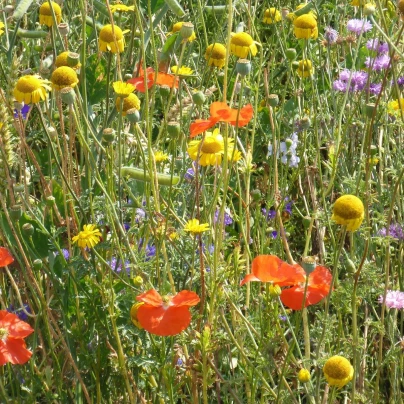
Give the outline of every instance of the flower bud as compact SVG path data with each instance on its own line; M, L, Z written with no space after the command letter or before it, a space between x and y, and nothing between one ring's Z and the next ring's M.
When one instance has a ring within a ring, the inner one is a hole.
M23 184L17 183L13 185L14 191L17 192L23 192L24 190L25 189Z
M73 68L80 64L80 55L77 53L73 52L69 52L67 56L67 63L69 67Z
M33 266L34 270L40 271L38 270L42 269L43 262L41 261L43 260L38 259L35 259L33 262Z
M10 209L10 216L12 220L17 221L21 218L22 213L22 209L21 205L13 205Z
M192 35L194 31L194 25L190 22L184 22L181 27L180 32L181 37L185 40L189 39Z
M373 157L377 155L378 151L378 147L374 145L371 145L370 148L370 155Z
M24 235L29 236L29 237L33 235L35 230L32 224L30 223L25 223L22 227L22 231Z
M57 129L52 126L50 126L46 128L47 132L52 139L55 139L57 135Z
M170 136L175 137L179 136L180 132L180 127L179 123L174 121L171 121L167 123L167 132Z
M375 103L368 103L367 105L366 103L365 110L366 115L368 118L372 118L375 112L376 108L376 107Z
M298 380L302 383L306 383L310 381L311 377L310 372L306 369L302 368L298 373Z
M192 94L192 96L193 101L196 105L200 106L204 104L206 100L206 98L203 92L199 91L198 91Z
M111 128L106 128L103 130L102 137L103 142L108 143L112 143L115 139L115 130Z
M270 94L268 97L268 104L272 107L274 107L278 105L279 103L279 98L277 94Z
M317 262L315 257L311 256L307 256L302 258L302 266L306 273L308 275L314 271L317 265Z
M138 287L142 285L143 283L143 278L141 276L137 276L133 278L133 282L136 287Z
M276 284L271 284L269 287L269 293L272 298L275 298L281 295L281 291L282 293L280 286Z
M128 110L127 109L126 115L127 113L126 118L132 123L136 123L140 121L140 115L139 111L135 108L133 108Z
M303 117L300 121L300 126L302 129L306 129L310 128L311 124L311 121L309 117Z
M251 195L253 200L256 202L260 200L262 196L261 193L262 192L258 189L255 189L251 191Z
M76 97L76 95L73 88L69 87L63 87L59 92L62 100L65 104L70 105L70 106L74 104Z
M167 85L162 85L160 88L160 93L163 98L167 98L169 95L171 90L169 86Z
M247 59L238 59L237 63L236 64L236 71L240 76L244 77L250 73L251 71L251 62Z
M363 14L366 16L370 16L376 13L376 8L375 4L370 3L366 3L368 4L365 4L363 10Z
M10 5L6 5L3 10L4 10L4 11L6 15L10 14L14 12L14 6Z
M286 56L289 61L292 61L296 59L297 55L296 49L292 48L288 48L285 53L286 53Z
M55 204L55 197L53 196L48 196L46 199L46 205L49 207L53 207Z

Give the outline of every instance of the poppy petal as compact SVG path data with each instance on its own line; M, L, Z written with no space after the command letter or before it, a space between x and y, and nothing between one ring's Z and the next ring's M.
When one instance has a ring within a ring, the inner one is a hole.
M137 300L145 303L148 305L155 307L159 307L163 305L163 301L159 293L154 289L150 289L150 290L136 297Z
M34 331L31 326L27 323L19 319L17 315L8 312L4 310L0 310L0 328L7 329L9 337L16 338L24 338L29 335Z
M240 286L242 286L246 283L252 281L260 281L259 277L258 279L254 274L247 274L244 279L240 282Z
M171 88L178 88L179 84L179 80L177 75L177 77L174 75L167 73L162 72L158 72L157 74L156 83L158 85L166 85Z
M18 364L23 364L27 362L32 356L32 352L26 349L26 345L24 339L16 339L8 337L5 341L0 340L0 366L1 366L7 363Z
M188 307L197 305L200 301L200 299L198 295L194 292L186 290L183 290L171 299L170 306L171 307Z
M170 336L178 334L184 330L189 326L191 319L191 315L187 306L175 307L171 306L166 309L162 307L152 307L144 305L138 309L137 316L139 322L144 329L153 334L161 336Z
M249 104L240 109L240 113L239 113L238 109L232 109L231 111L231 115L229 119L229 123L234 126L242 127L247 125L249 123L253 116L253 108L251 104ZM237 119L237 115L238 117L238 122Z
M282 290L281 296L280 297L283 304L288 307L294 310L301 310L304 296L304 287L296 286L291 288ZM315 304L319 303L323 298L327 296L329 292L329 288L325 287L314 287L308 286L306 294L305 307Z
M192 138L204 132L209 129L215 125L215 121L211 120L212 119L206 120L198 119L191 123L190 128L190 138Z
M210 107L210 113L211 117L221 121L229 121L227 120L231 118L232 113L232 109L224 102L213 102Z
M3 267L9 265L13 262L14 262L14 259L8 250L4 247L0 247L0 267Z
M309 275L309 284L310 286L321 285L326 285L330 286L332 279L332 275L330 271L326 267L322 266L317 266L313 272Z

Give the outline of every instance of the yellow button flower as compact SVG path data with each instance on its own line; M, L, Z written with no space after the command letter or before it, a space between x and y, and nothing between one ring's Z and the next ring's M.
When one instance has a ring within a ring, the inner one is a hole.
M138 97L134 94L132 93L123 99L122 117L127 115L127 111L133 109L139 110L140 108L140 101ZM121 111L121 98L117 96L116 100L116 104L115 104L118 111Z
M333 209L333 213L331 219L335 221L338 224L346 226L348 231L353 231L357 230L360 226L364 218L364 205L360 199L353 195L344 195L337 199L334 205Z
M40 76L32 75L28 75L21 77L17 82L13 94L15 98L18 102L24 102L25 104L36 103L41 100L45 100L47 95L47 91L50 91L51 89L47 80L43 80Z
M85 225L83 226L83 230L78 233L77 235L72 238L73 243L77 243L80 248L92 248L99 243L100 239L102 235L98 228L97 228L95 224L88 224L90 225Z
M265 9L263 22L267 24L273 24L277 22L281 21L281 15L280 13L276 8L272 7L266 10Z
M120 53L124 51L124 46L125 44L123 31L118 26L114 25L114 33L113 33L111 24L106 24L101 30L99 36L99 46L100 50L104 52L109 51L113 53Z
M49 27L53 26L53 21L51 7L52 6L55 16L58 25L61 22L62 14L60 6L55 2L51 1L46 1L40 6L39 13L39 23L42 25L46 25Z
M135 86L130 83L119 81L117 81L113 83L113 87L115 94L119 97L125 98L129 96L135 89Z
M66 87L70 87L72 88L76 86L79 81L76 72L72 68L65 66L61 66L54 70L51 77L52 87L57 90L60 90Z
M304 14L294 19L293 23L294 25L294 33L297 39L308 39L310 38L317 39L318 33L317 21L313 14Z
M217 43L213 43L207 47L205 54L205 58L208 62L209 67L210 66L215 66L219 68L220 68L224 67L225 63L226 53L226 48L223 44Z
M138 321L137 313L139 309L144 303L145 302L138 302L132 305L130 312L130 315L132 323L138 328L140 329L144 328L140 325L139 319Z
M200 224L200 223L198 219L191 219L186 223L184 227L184 231L189 232L193 235L197 235L209 230L209 225L208 223Z
M66 52L63 52L57 56L55 61L55 65L57 68L60 67L65 66L73 68L74 70L78 70L81 66L81 63L79 62L74 66L69 65L68 60L69 53L72 54L72 53L68 51L64 51Z
M314 69L310 60L306 59L300 61L297 69L297 73L300 77L305 78L309 77L314 74Z
M231 53L234 55L244 59L246 59L250 52L252 56L255 56L258 52L256 44L257 44L250 35L244 32L238 33L232 33L230 48Z
M302 383L306 383L310 381L311 377L310 372L306 369L302 368L298 373L298 380Z
M354 371L353 367L347 359L341 356L336 355L328 359L323 368L324 375L327 381L330 386L336 386L341 388L351 381L353 379Z
M178 22L174 24L171 32L170 33L172 34L176 33L180 31L184 22ZM195 32L193 32L189 38L186 40L189 42L191 42L195 40L196 38Z

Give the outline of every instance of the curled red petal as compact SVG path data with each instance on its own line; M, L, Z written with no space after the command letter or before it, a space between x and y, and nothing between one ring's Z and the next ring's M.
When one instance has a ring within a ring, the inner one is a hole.
M155 307L159 307L163 305L163 301L162 298L158 292L154 289L151 289L146 292L136 297L137 300L143 302L148 305Z
M32 352L26 349L26 345L24 339L16 339L9 337L5 340L0 340L0 366L7 363L18 364L23 364L27 362L32 356Z
M181 306L188 307L197 305L200 301L200 299L198 295L194 292L186 290L183 290L176 295L172 298L170 303L170 307L183 307Z
M246 283L250 282L251 281L260 281L260 279L259 279L253 274L247 274L244 279L240 282L240 286L242 286Z
M8 250L4 247L0 247L0 267L3 267L9 265L13 262L14 262L14 259Z
M190 128L190 138L192 138L204 132L209 129L215 125L215 121L211 120L212 119L206 120L198 119L191 123Z

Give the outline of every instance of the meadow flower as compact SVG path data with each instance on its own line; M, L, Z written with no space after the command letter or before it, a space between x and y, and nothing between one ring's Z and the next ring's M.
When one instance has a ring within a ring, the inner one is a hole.
M382 84L380 83L371 83L369 86L369 90L370 94L377 95L379 95L382 89Z
M354 370L352 366L349 361L345 358L341 356L336 355L328 359L325 364L323 368L323 372L327 381L330 386L336 386L341 388L351 381L353 378Z
M19 114L18 113L19 111L23 119L26 119L29 111L30 111L31 108L30 105L24 104L22 108L17 111L17 109L14 109L14 117L17 118L18 118Z
M113 83L113 87L114 91L118 98L119 97L125 98L127 97L135 90L135 86L133 84L120 81L117 81Z
M168 154L167 154L162 151L158 151L154 153L154 159L156 163L164 162L168 160Z
M364 218L364 206L361 200L357 197L353 195L344 195L339 198L336 201L333 208L333 213L331 219L335 221L338 224L346 226L347 231L353 231L357 230L360 226Z
M13 305L9 305L6 310L7 310L7 312L17 315L20 320L24 321L28 320L28 315L25 313L27 313L31 314L31 310L29 305L24 303L23 308L17 309L15 309Z
M62 253L62 254L65 260L68 261L70 257L70 254L68 249L63 248L61 249ZM59 251L57 251L53 254L55 254L55 257L59 255Z
M298 380L302 383L306 383L310 381L311 377L310 372L306 369L302 368L298 373Z
M6 247L0 247L0 267L4 267L9 265L14 262L14 259Z
M334 81L333 86L334 90L344 92L348 90L348 85L350 79L349 92L355 92L362 91L365 87L367 83L368 77L368 73L361 71L352 71L345 69L339 74L339 79Z
M33 75L26 75L19 78L15 86L13 94L15 98L18 102L23 102L26 104L37 103L41 100L45 100L47 96L47 91L50 91L51 89L48 81L43 79L39 76Z
M385 301L384 302L384 297L383 295L379 296L378 302L382 304L384 303L388 308L399 309L404 309L404 292L398 291L388 290L387 292Z
M356 7L363 6L365 4L365 0L352 0L351 3L352 6Z
M374 38L367 41L366 46L367 49L378 53L388 53L389 51L388 43L380 42L378 38Z
M233 220L231 216L230 211L228 208L225 208L224 217L224 225L227 226L232 224L233 222ZM214 224L217 224L219 219L220 210L221 209L217 208L214 215Z
M73 243L77 243L80 248L92 248L99 243L100 239L102 235L98 228L97 228L95 224L89 224L83 226L83 230L78 233L77 235L72 238Z
M404 98L400 98L396 100L394 100L389 102L387 106L388 112L391 114L396 114L401 109L404 113Z
M308 39L310 38L317 39L318 33L317 21L315 17L312 13L304 14L298 17L293 20L294 29L294 33L297 39Z
M116 2L116 4L110 5L110 8L112 13L119 12L125 12L134 11L134 6L127 6L119 2Z
M162 86L166 86L170 88L178 88L179 81L177 76L176 78L175 75L161 72L156 73L152 67L148 67L146 70L146 78L143 69L139 69L139 76L128 80L127 82L133 84L137 91L144 93L145 91L145 79L146 83L148 89L150 89L154 84Z
M282 18L280 13L276 8L272 7L270 8L265 10L264 15L263 22L267 24L273 24L277 22L281 21Z
M404 231L402 226L397 223L390 224L389 229L389 236L398 240L404 240ZM386 227L383 227L383 228L379 230L378 234L383 237L387 235L387 231Z
M24 338L34 332L31 326L27 323L19 319L17 315L10 313L5 310L0 310L0 367L8 363L15 364L25 364L31 357L33 353L26 349L26 345Z
M74 66L70 66L68 62L68 57L71 52L67 51L61 53L56 57L55 64L56 68L64 66L70 67L74 69L74 70L78 70L81 66L81 64L80 62L78 63Z
M67 66L61 66L54 70L51 77L52 87L57 90L60 90L64 88L68 87L72 88L76 86L79 81L76 72L71 68Z
M312 76L314 72L314 68L313 68L311 60L306 59L304 60L300 60L298 65L297 72L297 73L300 77L305 78Z
M178 68L178 66L172 66L171 69L172 73L176 74L180 76L189 76L193 74L193 70L190 68L186 66L181 66L183 67Z
M330 45L335 44L339 36L337 31L331 27L330 28L329 26L324 29L324 38L327 42L327 45Z
M363 19L352 19L348 21L347 26L348 31L352 32L358 35L362 33L363 33L367 32L373 28L372 24L368 21Z
M204 55L206 60L208 61L208 65L211 66L215 66L219 68L220 68L224 67L225 63L226 55L226 47L222 44L218 43L214 43L210 45L206 48L205 55Z
M0 37L4 32L4 28L5 26L3 22L0 22Z
M53 1L46 1L40 6L39 11L39 23L42 25L46 25L49 27L53 26L53 21L51 7L52 7L54 12L57 24L61 23L62 14L60 6L55 2Z
M385 69L387 69L390 65L390 59L389 55L385 54L381 54L383 55L378 56L375 58L367 57L365 61L365 63L366 67L370 68L375 71L379 71Z
M128 110L134 109L139 110L140 108L140 101L138 97L134 94L130 93L127 97L123 98L123 105L121 106L121 97L117 97L115 103L117 110L123 113L122 116L126 116ZM122 111L120 110L122 106Z
M252 57L256 55L258 51L257 48L256 43L250 35L244 32L237 33L232 33L230 45L230 52L234 55L244 59L251 53Z
M200 224L199 220L197 219L191 219L185 224L184 229L184 231L188 232L194 235L200 234L206 231L209 231L209 224L207 223Z
M138 319L138 311L141 306L145 304L142 302L138 302L134 304L133 304L130 311L130 315L132 323L138 328L140 329L144 329L143 328Z
M106 24L101 30L99 34L99 45L100 51L104 52L109 51L113 53L120 53L124 51L124 47L125 43L123 30L116 25L112 26L111 24Z
M107 261L107 263L112 270L117 273L120 273L122 270L122 261L116 258L117 257L112 257L111 260ZM124 264L125 265L125 269L128 275L130 275L130 271L131 269L130 265L130 261L126 260Z
M188 168L184 175L184 179L188 181L188 182L192 182L195 178L195 171L193 167L189 168Z
M191 321L191 315L189 308L198 304L200 300L197 294L191 291L184 290L173 296L168 295L162 297L156 290L152 289L136 297L137 301L145 303L137 308L136 317L138 322L144 329L152 334L160 336L172 336L180 333L188 327Z
M178 33L180 32L182 27L184 23L185 22L178 22L174 24L171 32L169 33L171 34ZM190 42L194 41L196 38L195 32L194 32L188 37L187 41Z

